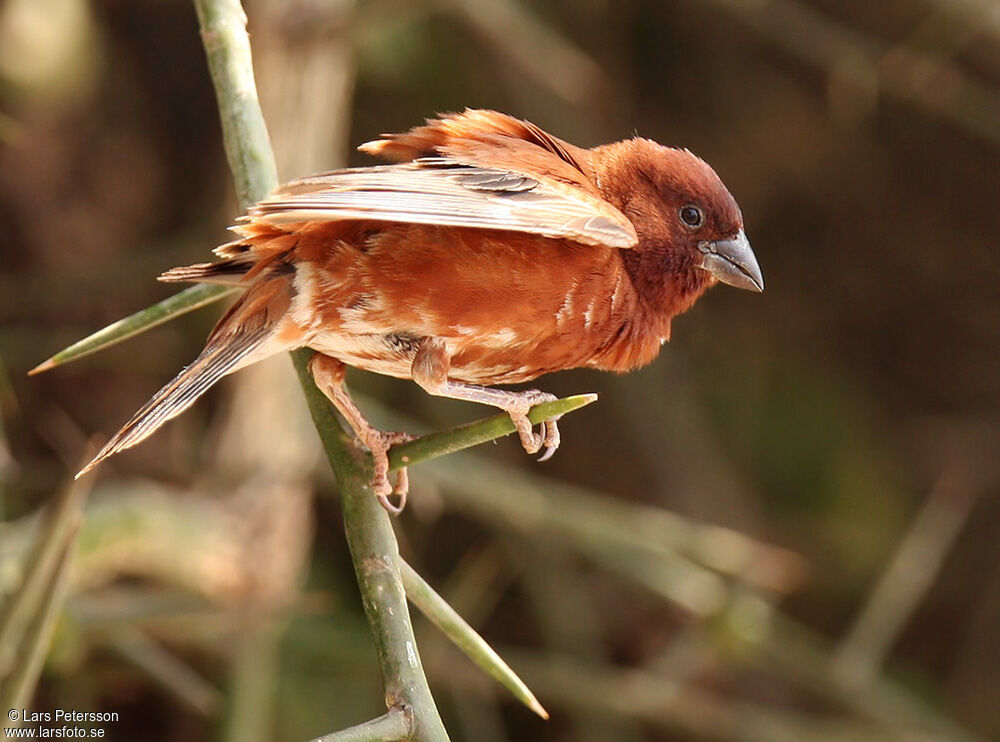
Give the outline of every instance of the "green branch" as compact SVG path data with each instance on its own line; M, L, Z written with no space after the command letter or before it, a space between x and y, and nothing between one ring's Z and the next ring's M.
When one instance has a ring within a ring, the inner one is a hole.
M341 430L326 399L316 389L306 368L308 350L292 354L312 415L339 482L345 528L367 616L372 631L383 679L387 708L402 711L407 739L434 742L449 739L432 698L418 655L398 566L398 548L389 517L369 488L370 465ZM276 168L256 94L244 13L237 0L195 0L201 31L218 100L226 148L241 205L245 207L265 196L276 184ZM361 739L377 737L347 737Z
M468 657L479 667L506 688L520 701L543 719L548 719L549 715L526 685L490 645L407 563L401 560L402 579L408 599Z
M371 473L370 458L356 447L344 431L325 397L312 382L307 366L312 351L302 350L292 353L293 361L303 387L311 414L339 484L346 533L365 610L372 631L383 679L387 707L405 710L410 723L410 735L405 739L435 741L448 739L430 692L416 646L400 572L398 547L389 517L369 487Z
M155 304L118 321L76 342L55 354L28 373L34 375L100 351L144 332L177 317L212 303L236 291L236 287L200 284L181 291Z
M210 73L215 88L227 157L233 177L239 206L244 209L261 200L278 186L276 164L257 94L249 39L246 29L247 19L239 0L194 0Z
M508 414L502 413L491 417L446 430L429 434L392 448L389 452L390 469L394 470L452 453L515 433L516 427ZM588 405L597 400L597 394L580 394L540 404L529 410L528 418L534 424L553 419Z
M393 708L380 718L314 739L312 742L395 742L409 739L409 729L410 723L405 711L398 708Z

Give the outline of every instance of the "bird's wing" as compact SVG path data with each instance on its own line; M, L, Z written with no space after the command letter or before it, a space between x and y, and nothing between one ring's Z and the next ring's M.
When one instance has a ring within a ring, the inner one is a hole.
M493 110L467 109L463 112L442 115L406 132L382 135L380 139L358 146L360 151L395 162L411 161L434 156L446 157L468 165L491 167L506 167L516 161L528 174L538 172L595 191L585 172L592 153L553 136L532 123Z
M633 247L638 239L630 220L593 190L555 178L496 167L464 164L447 157L426 157L406 163L340 170L296 180L278 189L268 198L249 209L246 220L276 225L308 221L370 220L524 232L552 238L566 238L584 244L623 248Z

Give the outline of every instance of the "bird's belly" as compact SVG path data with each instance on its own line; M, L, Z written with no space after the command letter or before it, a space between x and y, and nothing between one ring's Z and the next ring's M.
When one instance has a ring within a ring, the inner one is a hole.
M465 383L488 385L529 381L550 370L531 362L531 355L513 343L496 344L487 339L452 338L445 341L452 357L448 378ZM411 367L420 339L403 333L389 334L328 333L316 334L308 343L308 347L337 359L350 366L363 370L404 379L412 378Z
M549 371L558 370L554 367L548 368L539 365L539 358L537 353L524 346L513 343L501 344L490 343L488 339L480 339L479 342L459 342L453 350L448 378L457 381L488 386L498 384L513 384L529 381Z
M312 337L307 346L319 352L337 359L350 366L375 373L401 378L411 378L411 369L412 359L416 349L416 341L389 335L366 335L325 333Z

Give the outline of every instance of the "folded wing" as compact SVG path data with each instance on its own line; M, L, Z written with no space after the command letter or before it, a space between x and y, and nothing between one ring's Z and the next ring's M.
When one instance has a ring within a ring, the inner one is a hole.
M553 178L494 167L461 164L447 157L428 157L405 163L334 171L293 181L250 209L245 219L276 225L307 221L371 220L525 232L552 238L563 238L590 245L624 248L635 246L637 239L633 226L621 212L592 191Z

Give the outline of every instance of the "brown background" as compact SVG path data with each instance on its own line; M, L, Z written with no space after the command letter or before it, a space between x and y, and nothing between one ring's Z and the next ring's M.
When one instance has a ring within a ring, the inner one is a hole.
M725 608L700 615L618 573L578 544L468 504L448 476L413 470L413 503L397 524L405 552L524 673L554 717L537 722L425 633L432 684L455 740L887 739L913 728L939 739L1000 736L1000 508L997 504L1000 394L1000 22L989 0L610 2L324 2L248 3L262 98L284 178L365 159L347 148L440 111L489 106L524 118L586 147L636 134L697 152L713 165L738 199L768 286L763 296L717 288L674 325L673 339L653 366L624 378L574 371L539 382L557 394L597 390L601 402L564 420L562 448L550 463L535 465L509 439L482 449L494 468L579 484L622 506L637 502L731 529L802 555L773 591L759 593L768 618L749 622L788 656L740 636ZM32 2L0 4L0 389L4 411L0 453L0 506L12 539L74 469L91 434L108 434L197 352L219 309L206 309L61 370L28 379L27 370L70 342L172 293L153 279L160 270L205 259L236 213L193 8L182 1L48 0L42 26L29 24ZM303 740L380 714L380 694L338 518L334 485L319 462L286 360L251 380L230 379L151 441L103 469L73 594L36 704L119 711L111 739L209 739L232 733L234 679L268 646L269 705L254 730L262 739ZM191 617L141 626L160 647L221 691L200 705L163 688L106 631L164 597L201 600ZM433 430L484 415L477 407L428 399L410 384L357 374L350 383ZM233 510L241 526L204 540L213 557L197 557L200 507L227 507L263 478L269 483ZM260 606L281 606L281 641L243 644ZM913 547L879 599L875 589L904 542ZM727 601L758 590L751 578L724 581ZM178 534L158 545L127 530L145 518L152 534ZM852 680L852 649L875 680ZM730 553L715 541L702 548L724 560ZM556 516L573 524L572 506Z

